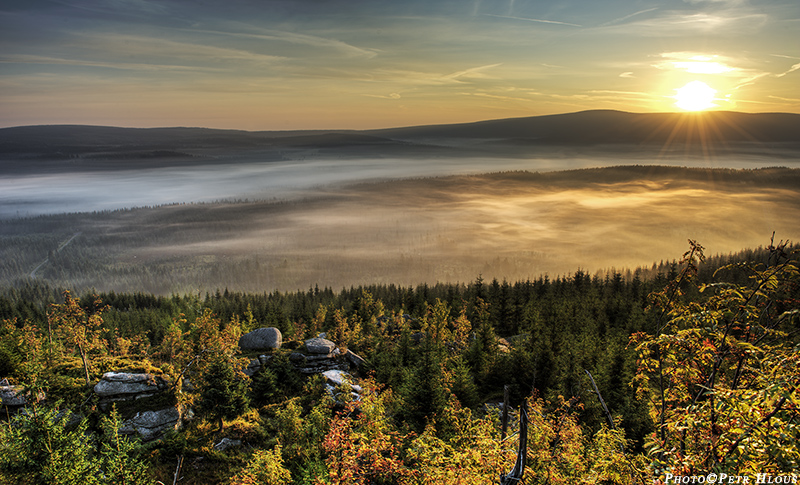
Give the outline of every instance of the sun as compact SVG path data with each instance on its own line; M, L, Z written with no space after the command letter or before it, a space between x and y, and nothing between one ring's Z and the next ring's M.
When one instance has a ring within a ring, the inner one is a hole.
M689 111L702 111L716 106L714 103L715 95L717 91L701 81L692 81L677 90L675 97L676 101L675 105L684 110Z

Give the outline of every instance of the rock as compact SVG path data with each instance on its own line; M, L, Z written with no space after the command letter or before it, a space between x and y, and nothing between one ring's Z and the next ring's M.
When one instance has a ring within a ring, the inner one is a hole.
M308 355L298 352L294 352L288 357L297 370L303 374L308 375L321 373L328 370L349 370L349 364L345 361L341 355L333 352L323 355Z
M510 353L510 348L509 350L510 345L508 341L506 339L502 338L498 338L497 341L497 347L498 351L505 353Z
M238 346L244 350L279 349L282 344L282 334L276 327L268 327L266 328L260 328L250 332L240 337Z
M328 370L321 373L326 380L326 390L334 399L338 401L340 400L342 387L349 388L351 398L355 401L360 401L363 389L359 386L351 383L351 378L350 374L341 370Z
M248 365L242 372L249 377L253 377L260 370L262 366L260 359L255 358L250 361Z
M362 388L359 386L351 383L351 378L350 374L341 370L330 370L322 373L323 377L327 380L327 382L337 387L340 387L344 385L349 385L353 391L358 392L358 393L362 392Z
M241 446L242 442L241 440L234 439L230 439L225 437L218 443L213 446L214 450L219 451L224 451L232 447Z
M138 374L115 372L106 372L98 384L94 388L94 392L102 397L144 394L153 394L167 387L165 381L150 374Z
M518 347L522 346L530 340L531 336L528 332L523 334L520 334L508 337L506 339L509 343L509 347Z
M345 357L352 365L356 367L360 367L366 363L364 359L348 349L345 353Z
M340 370L345 371L350 370L351 364L346 355L342 350L338 348L334 342L319 337L309 339L304 342L305 350L301 350L293 352L289 355L289 360L299 372L305 375L317 374L332 370Z
M336 359L341 354L336 348L334 351L328 354L317 354L309 355L301 354L305 362L313 362Z
M8 385L0 387L0 401L4 406L17 407L27 405L27 399L22 393L22 388L17 386L9 386Z
M10 408L19 408L28 404L30 396L30 393L26 393L23 386L16 386L8 385L8 381L5 379L5 385L0 386L0 402L3 406L7 406ZM45 397L44 393L40 391L39 395L37 397L36 402L42 401Z
M149 398L158 395L169 388L169 384L162 377L149 374L140 374L117 372L106 372L103 376L99 383L94 386L94 391L100 398L99 405L101 410L107 410L111 403L122 401L132 401L144 398Z
M329 354L336 349L336 344L329 340L322 338L316 337L318 338L312 338L305 341L305 346L308 352L314 354Z
M128 434L138 433L141 437L143 441L151 441L162 436L166 431L179 429L181 424L181 413L177 408L171 407L160 410L139 412L132 418L124 421L120 431L121 433Z

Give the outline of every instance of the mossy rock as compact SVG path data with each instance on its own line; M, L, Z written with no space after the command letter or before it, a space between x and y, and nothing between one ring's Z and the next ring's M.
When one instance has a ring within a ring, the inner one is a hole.
M105 357L96 359L92 363L91 368L91 372L101 375L107 372L114 372L137 373L150 374L154 376L161 376L165 373L160 367L156 367L149 359L138 360L134 360L130 358L122 357Z

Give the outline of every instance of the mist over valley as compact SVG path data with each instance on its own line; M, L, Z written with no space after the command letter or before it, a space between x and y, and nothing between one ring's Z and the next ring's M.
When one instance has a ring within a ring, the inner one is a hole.
M247 291L290 290L380 283L409 284L470 281L478 277L514 280L569 273L579 268L591 272L613 268L633 268L682 254L688 238L699 240L712 253L725 253L766 244L774 230L781 239L797 240L796 220L800 220L800 157L792 131L774 129L776 119L793 129L800 115L777 116L719 115L703 129L696 115L638 115L616 112L589 112L561 116L364 132L244 132L196 129L139 130L101 127L23 127L0 130L0 206L3 284L17 284L31 278L71 288L162 293L208 291L223 288Z

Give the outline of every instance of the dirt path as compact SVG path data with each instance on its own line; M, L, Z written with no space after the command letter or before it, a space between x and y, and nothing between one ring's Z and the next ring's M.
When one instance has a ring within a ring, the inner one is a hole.
M68 239L61 244L55 252L60 252L78 236L82 233L79 231L75 233ZM44 265L49 262L49 256L33 269L29 276L32 279L36 277L36 272Z

